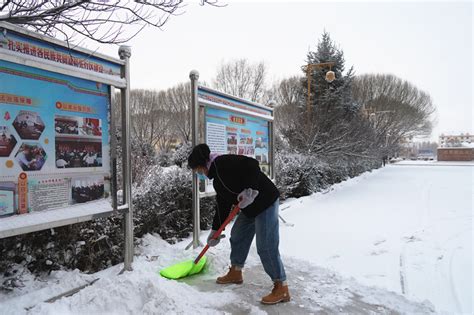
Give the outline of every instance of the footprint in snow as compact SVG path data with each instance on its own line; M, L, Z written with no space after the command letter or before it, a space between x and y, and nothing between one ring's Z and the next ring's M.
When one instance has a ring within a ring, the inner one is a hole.
M377 246L387 241L385 240L387 239L382 239L378 240L374 242L374 246Z
M413 235L410 236L402 238L406 241L405 242L409 243L410 242L414 242L421 241L421 239Z
M384 254L388 252L387 250L381 249L379 250L377 250L370 252L371 257L372 256L376 256Z

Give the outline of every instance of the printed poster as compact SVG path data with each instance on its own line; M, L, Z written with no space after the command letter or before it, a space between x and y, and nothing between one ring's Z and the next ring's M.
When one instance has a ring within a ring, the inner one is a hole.
M248 156L257 159L263 172L269 175L269 124L267 120L214 108L206 107L206 142L209 146L212 152L217 152L223 154L235 154Z
M110 178L109 156L110 152L109 121L110 93L107 85L0 60L0 162L1 168L0 183L12 183L6 188L0 187L0 216L26 212L47 210L99 199L107 195L107 189L111 186L104 182ZM24 172L27 183L21 183L21 202L16 201L19 195L19 176Z

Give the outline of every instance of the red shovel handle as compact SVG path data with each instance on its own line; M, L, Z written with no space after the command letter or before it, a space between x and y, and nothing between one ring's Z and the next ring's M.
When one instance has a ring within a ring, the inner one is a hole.
M240 210L239 206L237 205L235 206L234 206L232 210L226 219L222 224L218 230L216 231L212 237L212 239L218 239L218 238L224 229L237 214ZM209 249L209 245L207 244L200 253L196 259L195 258L194 264L197 264L202 257L207 251Z

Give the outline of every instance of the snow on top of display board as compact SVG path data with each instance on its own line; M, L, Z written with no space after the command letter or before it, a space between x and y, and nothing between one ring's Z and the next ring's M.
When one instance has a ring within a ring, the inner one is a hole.
M40 211L21 215L16 215L0 219L0 239L3 238L26 233L42 230L46 228L51 228L64 225L82 222L97 217L110 214L113 210L111 205L108 200L104 199L100 200L79 204L56 209Z
M252 112L263 116L267 116L271 118L273 115L273 108L260 104L256 103L222 92L205 87L199 86L198 89L198 94L199 102L210 102L223 105L228 106L242 110Z

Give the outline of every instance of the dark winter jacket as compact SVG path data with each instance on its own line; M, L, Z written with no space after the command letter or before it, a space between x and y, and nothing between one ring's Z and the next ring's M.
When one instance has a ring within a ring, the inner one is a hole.
M241 211L248 217L255 217L266 209L276 201L279 197L279 192L277 188L273 183L260 169L259 162L255 159L239 155L223 155L216 158L211 165L209 169L208 177L213 180L213 186L216 193L217 207L212 226L212 230L217 230L230 213L232 205L238 204L237 198L238 194L247 188L251 188L260 191L254 202Z

